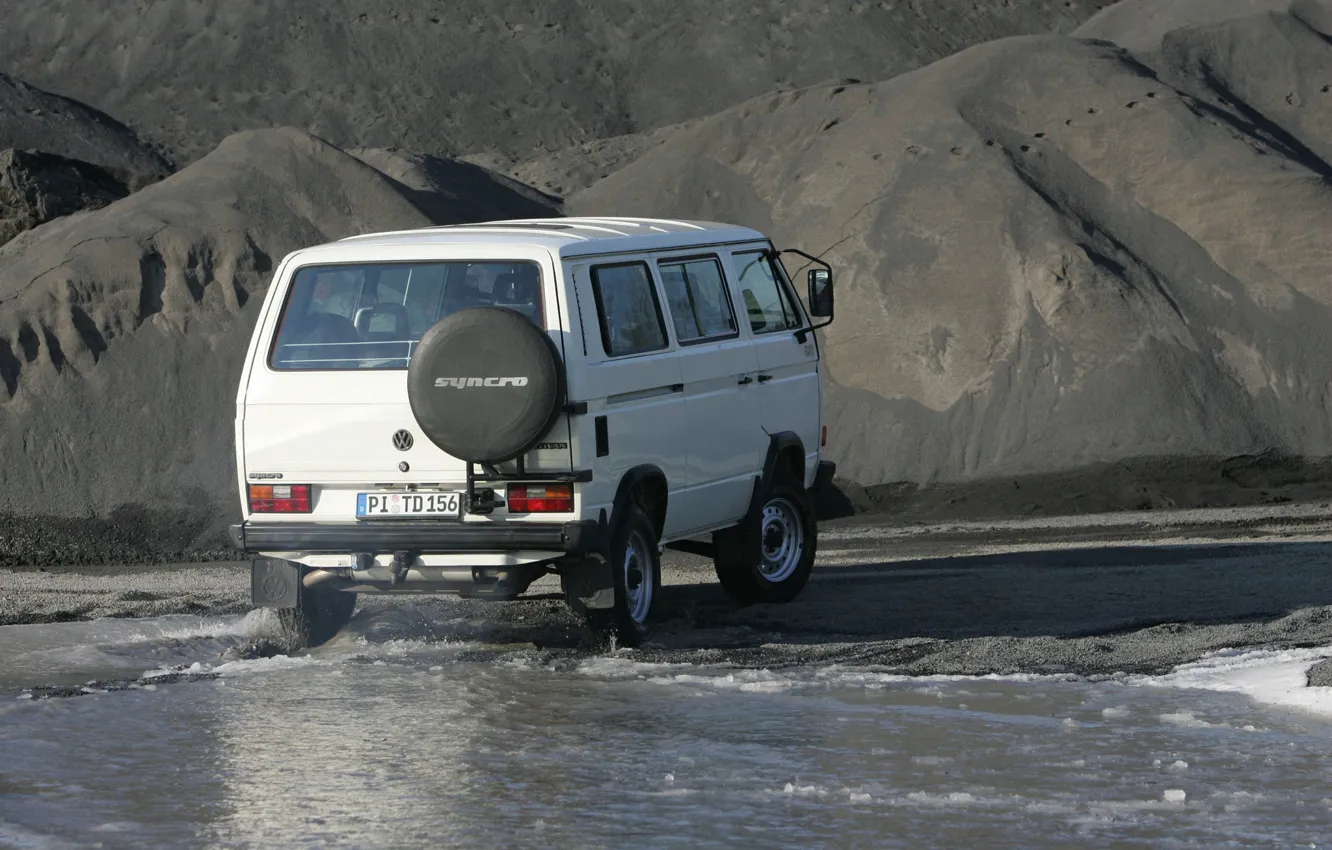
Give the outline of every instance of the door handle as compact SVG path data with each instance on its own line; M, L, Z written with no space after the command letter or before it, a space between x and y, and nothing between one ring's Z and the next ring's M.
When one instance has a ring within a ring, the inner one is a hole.
M746 376L737 381L740 386L747 385L753 382L753 378Z
M759 383L765 383L774 377L771 375L762 374L758 376Z

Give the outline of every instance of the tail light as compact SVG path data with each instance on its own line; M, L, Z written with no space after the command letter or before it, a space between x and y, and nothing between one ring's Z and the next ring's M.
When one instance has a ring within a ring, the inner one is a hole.
M310 485L250 485L249 490L250 512L255 513L307 513L311 511Z
M509 485L507 489L507 506L509 513L565 513L574 511L572 484L556 484L554 485Z

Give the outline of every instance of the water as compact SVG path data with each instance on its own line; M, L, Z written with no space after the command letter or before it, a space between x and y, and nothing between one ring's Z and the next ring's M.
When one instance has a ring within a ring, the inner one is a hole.
M1332 649L1221 653L1166 676L909 678L838 665L799 665L768 670L685 663L642 663L633 652L597 655L431 638L390 607L362 612L338 640L305 656L227 660L228 652L269 628L263 615L0 628L0 846L401 847L742 847L1324 846L1332 832L1332 712L1328 689L1302 688L1303 670ZM132 688L48 700L29 688L42 682L80 683L116 679ZM190 682L140 676L184 667L198 676Z

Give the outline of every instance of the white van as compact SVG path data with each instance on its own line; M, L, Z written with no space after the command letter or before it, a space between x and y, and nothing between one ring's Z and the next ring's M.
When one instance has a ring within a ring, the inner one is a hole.
M824 459L819 347L814 332L834 316L831 269L803 251L779 252L756 230L716 223L619 218L559 218L450 226L360 236L293 252L275 272L251 340L237 395L236 447L243 520L229 529L234 546L253 555L252 593L256 605L277 608L293 639L316 645L346 624L358 593L439 593L512 598L548 572L560 575L566 598L596 629L632 646L644 636L660 579L659 558L663 546L710 555L727 594L743 603L789 601L806 585L815 557L817 530L810 493L831 481L834 466ZM781 257L789 253L808 269L806 311L788 277Z

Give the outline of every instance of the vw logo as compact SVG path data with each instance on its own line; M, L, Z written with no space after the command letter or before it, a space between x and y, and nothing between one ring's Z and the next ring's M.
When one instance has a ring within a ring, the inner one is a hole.
M280 572L271 572L264 576L261 583L263 590L269 599L283 599L287 594L289 585L285 577Z
M411 433L404 428L395 432L392 439L394 447L401 451L406 451L411 449L414 444L414 439Z

